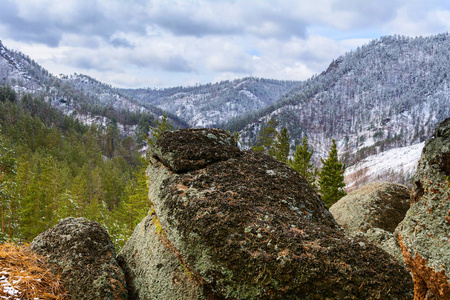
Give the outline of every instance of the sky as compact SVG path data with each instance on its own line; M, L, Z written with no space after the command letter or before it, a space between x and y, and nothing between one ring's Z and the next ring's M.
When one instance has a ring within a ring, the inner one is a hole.
M28 55L53 74L85 74L115 87L128 88L148 87L159 88L200 84L251 76L284 80L304 80L325 70L332 60L374 39L387 35L426 36L450 31L450 0L444 0L101 0L0 0L0 39L7 48L17 50Z

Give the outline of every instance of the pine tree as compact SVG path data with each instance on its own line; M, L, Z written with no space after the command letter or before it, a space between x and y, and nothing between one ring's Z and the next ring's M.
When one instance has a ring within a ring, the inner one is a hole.
M275 158L280 161L286 163L288 163L288 159L290 150L290 142L289 144L290 139L290 135L286 127L283 127L283 128L277 137L277 141L275 145L276 152L275 154Z
M333 138L331 150L327 159L321 159L323 166L319 174L319 178L318 183L319 187L319 191L325 204L329 207L336 202L341 198L347 194L344 190L345 185L344 180L345 165L340 162L339 163L337 149L335 140Z
M172 130L175 128L169 120L165 112L164 113L162 117L160 122L160 120L156 120L156 127L151 129L151 133L152 137L147 140L152 146L160 137L163 132Z
M259 153L263 153L270 156L275 157L276 151L275 145L278 135L278 133L276 129L277 123L272 117L269 122L263 126L259 134L258 139L257 145L252 147L253 151Z
M13 225L14 211L13 212L14 202L14 192L16 184L15 185L14 177L16 174L16 160L14 157L14 153L10 148L4 147L2 142L0 139L0 213L1 223L0 242L8 233L8 237L11 238L11 233Z
M302 144L296 146L296 151L294 152L293 159L289 162L289 166L298 172L314 189L318 189L315 183L317 172L317 170L311 160L314 150L309 147L308 141L305 135L302 140Z

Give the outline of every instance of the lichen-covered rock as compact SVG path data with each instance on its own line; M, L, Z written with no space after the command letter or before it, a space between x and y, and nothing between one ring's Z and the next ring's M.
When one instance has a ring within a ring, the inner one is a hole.
M364 233L360 232L355 234L355 236L363 237L365 238L379 247L395 258L395 259L403 265L405 265L401 249L399 244L398 237L398 229L392 233L382 229L378 228L372 228Z
M124 275L115 258L115 252L114 247L106 230L99 223L83 218L66 218L53 227L36 237L31 244L31 248L34 252L47 257L49 265L54 272L61 274L64 285L73 299L82 300L87 299L92 300L109 299L113 300L124 299L128 299L128 294Z
M373 182L365 185L347 195L330 207L330 211L337 222L347 233L353 236L363 236L383 249L401 262L403 261L403 256L398 241L397 235L393 234L397 226L403 219L409 207L410 197L410 191L406 186L398 184L385 182Z
M438 299L450 299L450 173L450 119L446 119L436 130L433 137L425 144L414 180L415 184L411 201L411 207L399 228L399 239L405 261L412 272L415 286L415 299L432 299L431 297Z
M398 184L385 182L373 182L365 185L347 195L330 207L330 211L339 225L348 233L365 232L373 228L379 228L389 232L393 233L397 226L403 219L409 207L410 197L410 191L406 186Z
M171 169L176 172L182 172L196 170L206 166L211 163L235 157L240 155L240 151L235 140L228 134L224 131L216 129L185 129L182 136L175 132L169 131L164 133L164 138L160 138L156 143L156 147L153 147L152 152L154 157L161 161Z
M266 156L247 152L237 152L186 172L186 168L179 168L180 159L161 159L157 149L151 157L147 172L149 183L149 198L153 202L155 211L151 218L143 221L147 224L152 220L154 226L141 224L119 255L132 287L154 292L145 296L152 299L412 299L412 279L405 269L382 250L363 239L346 237L320 199L304 179L287 166ZM175 274L164 281L165 291L158 291L157 266L163 258L150 254L146 258L138 252L154 253L163 244L172 253L170 262L162 274ZM185 134L209 136L210 130L180 130L171 133L171 145L173 153L189 148L189 142L183 138ZM180 289L178 280L194 286L185 289L194 292L189 296L170 295L167 291ZM203 146L199 143L193 146L192 153L200 152ZM215 130L211 133L220 132L226 140L230 136L224 131ZM163 134L157 144L164 144L167 134ZM181 269L191 278L178 277ZM155 234L160 238L160 243L154 243ZM157 261L149 264L154 257ZM202 136L195 140L205 140Z
M202 299L202 291L200 285L198 285L189 272L179 260L176 253L170 246L169 242L162 233L159 221L153 212L144 218L142 222L137 225L134 232L121 251L118 256L119 263L125 271L130 300L139 299Z

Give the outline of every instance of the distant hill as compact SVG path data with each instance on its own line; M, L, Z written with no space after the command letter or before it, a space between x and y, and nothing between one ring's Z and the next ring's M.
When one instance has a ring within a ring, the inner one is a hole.
M66 115L71 115L83 122L89 124L95 123L103 128L112 123L117 123L124 134L133 134L142 116L153 125L156 118L162 116L163 110L149 104L139 104L131 97L120 92L119 90L85 75L79 74L54 76L29 57L19 52L7 48L0 42L0 85L9 85L18 93L29 93L41 97ZM187 127L188 125L176 116L168 113L170 120L178 127Z
M17 92L29 92L41 96L65 114L74 116L85 123L96 123L104 127L111 123L118 123L125 134L138 131L141 123L154 125L154 121L166 111L173 123L180 127L217 127L240 132L241 143L246 149L255 143L262 125L272 118L278 120L279 128L286 126L290 131L292 150L305 134L315 151L314 160L320 166L320 159L328 154L332 138L336 139L340 156L348 166L347 181L364 172L364 180L389 179L407 183L415 170L416 162L410 163L405 158L405 168L396 168L385 171L372 172L367 164L359 163L367 157L369 162L383 160L381 153L391 149L404 148L418 144L430 137L435 126L450 115L450 36L446 33L433 36L412 38L397 35L383 37L335 59L324 72L302 82L247 78L189 87L178 87L163 89L117 89L82 74L53 76L26 55L9 50L0 43L0 84L10 84ZM394 153L410 153L406 150Z
M222 81L217 83L201 85L189 87L179 87L163 89L128 89L123 91L138 100L141 105L150 104L177 115L177 116L185 121L192 127L222 127L231 119L266 107L273 103L293 87L299 83L295 81L284 81L249 77L249 78L238 79L231 81Z

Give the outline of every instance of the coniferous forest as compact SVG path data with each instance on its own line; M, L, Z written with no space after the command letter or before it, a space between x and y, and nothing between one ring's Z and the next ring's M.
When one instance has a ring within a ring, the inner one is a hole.
M38 97L27 95L18 97L13 90L3 86L0 98L0 202L1 223L0 242L7 240L19 242L29 242L38 234L53 226L63 218L70 216L86 218L97 221L107 228L117 249L121 247L149 209L145 173L146 163L138 151L139 146L135 137L121 137L116 124L112 123L105 129L84 125L72 118L62 114Z

